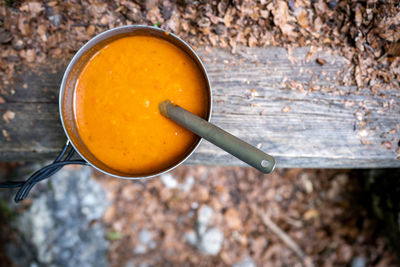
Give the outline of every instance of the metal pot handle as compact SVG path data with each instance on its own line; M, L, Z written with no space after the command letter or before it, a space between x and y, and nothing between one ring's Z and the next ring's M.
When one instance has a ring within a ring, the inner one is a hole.
M15 202L19 202L25 199L28 195L32 188L39 182L43 180L48 178L60 170L63 166L71 164L87 165L88 163L84 160L72 160L75 150L68 140L59 154L55 160L50 164L40 169L34 173L25 181L13 181L0 183L0 188L19 188L14 199Z

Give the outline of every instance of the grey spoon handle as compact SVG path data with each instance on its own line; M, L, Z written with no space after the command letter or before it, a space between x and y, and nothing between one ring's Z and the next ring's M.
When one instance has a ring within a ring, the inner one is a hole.
M275 167L275 159L269 155L218 127L212 124L181 107L173 104L170 100L165 100L159 104L159 109L162 115L172 120L187 129L199 136L205 139L229 153L253 167L264 173L269 173L273 171Z

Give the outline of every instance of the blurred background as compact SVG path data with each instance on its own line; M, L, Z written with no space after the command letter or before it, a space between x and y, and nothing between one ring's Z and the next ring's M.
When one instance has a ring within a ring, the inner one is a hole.
M396 252L399 228L395 208L399 190L389 193L388 189L398 185L398 170L390 178L389 171L365 170L361 171L345 170L276 169L271 175L264 175L253 169L240 167L181 166L170 173L144 181L127 181L109 177L93 170L89 167L66 167L46 182L39 184L29 198L20 204L13 204L11 192L1 190L1 229L2 249L0 253L2 266L225 266L397 266ZM2 180L13 176L26 177L35 165L17 165L2 164ZM393 202L393 206L386 206L385 202Z
M95 171L89 167L66 167L47 181L38 184L28 199L17 205L12 202L15 191L0 190L0 266L243 266L398 266L400 217L399 213L399 169L374 170L310 169L278 169L267 176L247 167L190 166L184 165L169 173L145 181L130 181L111 178ZM223 1L124 1L32 1L4 0L0 8L0 94L14 94L9 86L19 67L50 62L67 63L78 49L93 36L113 27L134 24L154 25L175 33L193 46L216 47L234 51L237 46L269 46L294 47L307 45L338 48L353 66L343 78L343 84L361 87L367 86L372 90L398 86L399 68L400 9L398 3L391 1L303 1L299 0ZM0 164L0 181L23 180L47 162L4 162ZM399 159L398 135L395 130L392 134L394 142L381 143L384 147L395 150ZM4 143L11 138L7 131L1 130ZM6 112L2 119L6 121L14 118L13 113ZM362 38L369 40L371 49L361 43Z

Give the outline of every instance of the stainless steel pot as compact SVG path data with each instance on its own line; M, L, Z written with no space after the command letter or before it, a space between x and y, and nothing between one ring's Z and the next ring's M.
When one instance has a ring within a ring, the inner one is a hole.
M160 110L162 115L172 120L230 153L245 162L264 173L271 173L276 165L273 157L256 148L216 126L209 123L212 110L212 90L205 67L193 49L181 39L175 35L158 28L147 26L122 26L104 32L98 35L85 44L73 57L64 74L60 88L59 103L60 116L63 128L68 139L67 143L53 162L32 174L26 181L0 183L0 188L20 188L15 197L16 202L25 199L35 184L49 177L68 164L76 164L89 165L106 174L114 177L128 179L141 179L148 178L168 172L183 163L198 147L202 139L198 137L189 150L178 159L165 168L150 173L136 174L124 173L111 168L96 158L86 146L80 137L77 128L74 111L74 92L79 74L93 55L106 45L115 40L129 36L153 36L167 41L179 48L184 52L195 62L202 74L207 90L208 95L207 112L205 120L173 104L167 100L160 104ZM82 159L71 159L76 151Z
M139 35L152 36L165 40L173 44L189 55L196 64L203 75L208 94L207 121L210 120L212 109L212 94L210 82L205 67L196 53L187 43L175 35L159 28L147 26L136 26L124 26L108 30L96 36L89 41L78 51L70 62L64 74L60 88L59 103L59 109L62 125L70 143L83 160L84 159L89 165L108 175L120 178L129 179L140 179L147 178L162 174L171 170L183 163L197 148L201 142L201 138L198 138L189 151L178 160L170 164L167 168L147 174L135 175L125 173L112 169L96 158L86 146L81 139L78 132L74 117L74 92L77 79L81 71L90 58L103 47L114 40L128 36L135 36Z

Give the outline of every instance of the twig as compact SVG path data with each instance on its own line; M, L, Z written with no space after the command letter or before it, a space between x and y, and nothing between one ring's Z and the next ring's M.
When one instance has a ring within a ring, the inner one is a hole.
M289 247L297 256L301 261L303 265L309 267L313 266L314 265L306 261L306 255L294 240L287 234L277 225L275 224L265 212L263 212L254 205L251 205L251 209L261 218L265 226L267 227L285 243L285 245Z

